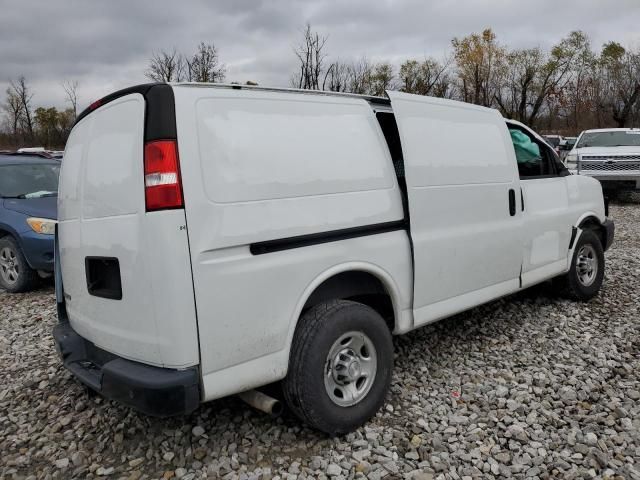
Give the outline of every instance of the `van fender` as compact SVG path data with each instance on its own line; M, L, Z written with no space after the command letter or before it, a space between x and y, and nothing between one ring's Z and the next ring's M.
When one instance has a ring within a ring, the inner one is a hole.
M307 286L296 305L289 323L288 335L285 347L287 358L289 358L290 351L293 339L302 310L312 293L324 282L330 278L338 274L351 271L360 271L369 273L378 278L382 283L390 297L392 302L395 320L395 328L393 333L411 330L411 325L405 325L403 323L412 322L411 317L404 315L401 306L399 289L393 277L385 270L379 266L368 262L348 262L332 266L315 277Z
M19 248L23 251L23 256L24 254L22 240L19 233L11 226L8 224L0 223L0 238L5 236L9 236L13 238L16 242ZM25 257L26 259L26 254Z
M579 228L579 227L583 222L589 218L592 218L598 221L599 224L602 224L604 220L600 218L600 217L597 212L589 210L585 212L580 216L575 224L575 227Z
M581 227L585 221L592 219L600 225L603 223L596 212L592 211L587 211L582 214L578 219L574 225L570 243L567 256L567 264L566 271L570 268L572 258L578 241L583 230Z

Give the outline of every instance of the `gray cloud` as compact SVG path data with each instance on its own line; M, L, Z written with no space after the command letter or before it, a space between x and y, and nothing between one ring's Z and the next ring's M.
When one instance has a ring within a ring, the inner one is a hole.
M25 75L35 91L35 105L64 105L64 94L59 82L67 78L80 81L81 105L117 89L145 81L144 72L149 57L154 50L175 48L190 53L200 41L215 42L228 69L227 80L233 81L257 80L261 85L287 86L296 61L292 50L306 21L311 22L315 29L328 36L327 51L331 58L354 58L364 55L373 60L388 59L394 61L426 55L442 56L448 49L452 38L491 26L502 43L519 47L540 45L548 48L572 30L581 29L590 34L595 49L608 39L639 46L640 4L639 0L540 0L527 2L502 0L334 0L238 0L218 1L196 0L180 2L164 0L59 0L52 2L33 0L0 0L0 88L3 93L9 79Z

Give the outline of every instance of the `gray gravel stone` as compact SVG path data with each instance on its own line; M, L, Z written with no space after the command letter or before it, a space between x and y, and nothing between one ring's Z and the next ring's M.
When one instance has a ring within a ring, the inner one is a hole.
M348 436L330 438L313 431L288 414L276 420L253 410L234 397L205 404L190 416L165 419L150 418L88 392L62 367L49 333L56 323L54 289L49 285L31 293L12 295L0 291L0 479L59 480L69 478L107 478L132 480L220 478L250 480L328 479L447 480L497 478L640 479L640 204L612 204L611 211L616 223L616 240L608 255L604 290L589 303L574 303L557 296L551 285L541 285L394 339L396 353L394 373L387 405L366 425Z

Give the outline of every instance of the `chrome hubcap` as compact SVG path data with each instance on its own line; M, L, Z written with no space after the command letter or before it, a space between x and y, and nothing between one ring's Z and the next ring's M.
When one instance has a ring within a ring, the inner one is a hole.
M327 394L335 404L345 407L354 405L362 400L368 393L372 386L375 379L377 364L376 349L368 336L361 332L352 331L344 334L335 341L328 354L325 364L325 372L324 381Z
M598 272L598 264L596 252L592 245L586 244L581 247L578 253L576 263L576 268L578 279L583 286L590 286L594 281Z
M19 269L15 251L8 247L4 247L0 252L0 275L7 284L14 284L18 281L19 275Z

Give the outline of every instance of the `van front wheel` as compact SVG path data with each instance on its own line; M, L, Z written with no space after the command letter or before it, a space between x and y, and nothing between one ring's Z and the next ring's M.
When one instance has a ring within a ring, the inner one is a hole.
M283 390L288 405L297 416L311 426L332 435L342 434L352 431L364 423L376 413L382 405L389 387L393 366L393 345L390 331L384 320L375 310L364 304L343 300L337 300L319 304L308 310L301 318L296 329L291 350L288 375L283 382Z
M587 301L594 297L599 291L603 283L605 263L603 247L599 238L593 230L584 230L581 234L575 246L572 260L570 268L567 274L560 278L560 286L569 298L580 301Z

